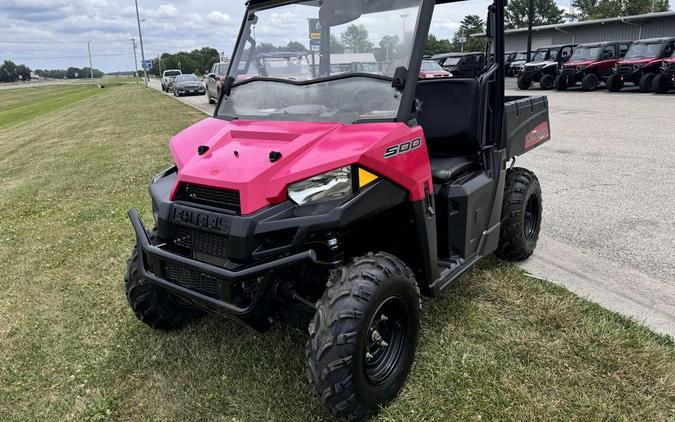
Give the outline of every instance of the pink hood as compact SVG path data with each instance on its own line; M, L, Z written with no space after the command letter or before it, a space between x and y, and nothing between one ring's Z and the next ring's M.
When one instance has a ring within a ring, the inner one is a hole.
M178 182L174 189L174 194L180 183L191 183L240 191L242 214L249 214L267 206L286 200L286 187L290 184L332 170L358 162L368 162L367 152L382 144L382 148L396 140L410 136L411 129L400 123L387 123L348 125L337 123L321 123L264 121L260 122L236 120L231 122L214 118L209 118L177 134L170 142L170 149L179 170ZM281 158L274 162L270 160L270 152L281 152ZM198 154L199 146L209 146L209 151L202 155ZM420 175L411 175L409 181L401 180L402 184L414 184L412 178Z

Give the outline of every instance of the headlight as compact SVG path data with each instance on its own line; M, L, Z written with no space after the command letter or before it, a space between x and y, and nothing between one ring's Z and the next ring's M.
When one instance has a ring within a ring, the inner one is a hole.
M378 176L362 168L354 166L346 166L293 184L288 187L288 195L290 199L299 205L338 199L356 192L380 178Z
M328 200L337 199L346 195L353 193L354 187L352 180L352 167L349 166L331 171L291 185L288 188L288 195L295 203L299 205Z

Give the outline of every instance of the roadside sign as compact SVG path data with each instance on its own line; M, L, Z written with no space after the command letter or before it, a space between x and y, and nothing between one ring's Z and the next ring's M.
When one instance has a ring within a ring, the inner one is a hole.
M309 19L309 39L315 41L313 40L320 41L321 39L321 28L320 24L319 19Z
M152 60L147 60L143 61L143 68L148 71L152 70L153 68L153 64Z
M320 51L321 41L320 39L311 39L310 42L310 50L316 52Z

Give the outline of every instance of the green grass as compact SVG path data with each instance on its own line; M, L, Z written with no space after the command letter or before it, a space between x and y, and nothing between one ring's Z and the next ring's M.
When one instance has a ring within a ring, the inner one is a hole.
M211 316L179 333L165 334L151 330L135 319L124 299L122 278L134 238L125 213L129 207L142 207L146 221L151 219L146 185L149 178L171 161L166 145L172 134L204 117L200 113L158 93L130 85L108 89L9 129L0 129L0 369L0 421L47 420L319 420L326 417L313 398L303 374L305 334L281 324L261 335L230 321ZM380 421L419 420L612 420L663 421L675 419L675 347L671 339L654 334L642 326L585 301L552 284L528 279L516 268L491 258L460 279L442 298L424 301L421 341L415 365L402 395L378 417ZM1 92L0 105L11 94Z
M5 90L0 93L0 130L8 128L31 120L37 117L65 108L74 103L93 96L99 95L104 91L93 84L66 84L62 85L52 85Z

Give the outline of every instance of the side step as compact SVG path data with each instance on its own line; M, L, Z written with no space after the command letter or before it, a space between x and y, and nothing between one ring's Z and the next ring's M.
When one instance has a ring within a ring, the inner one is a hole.
M482 256L475 255L466 259L459 257L451 257L450 259L440 260L438 264L440 276L438 280L437 280L429 286L432 296L436 296L437 295L482 258Z

